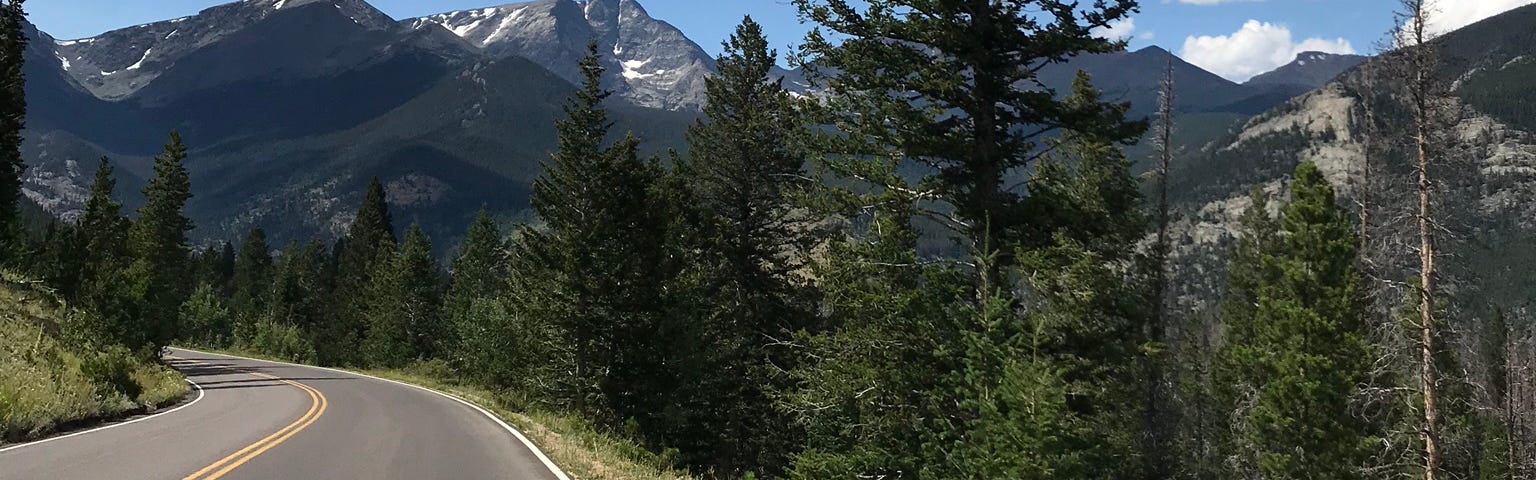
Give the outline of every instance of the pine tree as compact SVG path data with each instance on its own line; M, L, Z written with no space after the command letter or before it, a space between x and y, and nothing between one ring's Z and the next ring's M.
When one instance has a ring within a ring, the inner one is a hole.
M376 250L376 259L370 263L369 282L362 290L362 294L367 303L366 317L367 323L359 343L358 356L363 365L378 367L394 368L403 367L412 353L411 340L402 307L401 296L405 290L399 269L398 253L394 244L382 243L380 248Z
M369 314L370 322L363 340L363 358L371 365L389 367L401 367L411 362L435 357L439 350L439 340L447 329L440 320L440 290L436 264L431 254L431 242L419 225L413 224L409 229L404 242L397 251L381 250L367 289L370 306Z
M533 322L560 327L569 343L561 348L570 353L570 375L563 379L561 397L571 402L576 410L597 417L601 423L614 424L647 408L628 408L644 398L633 389L644 380L630 369L645 370L657 358L652 341L659 334L655 324L660 311L661 258L664 221L658 217L653 189L660 171L656 162L638 159L638 140L631 135L607 147L603 145L611 125L602 104L610 94L599 85L602 72L595 43L590 45L589 56L581 61L584 82L565 108L566 118L557 122L558 148L535 183L531 203L545 227L522 235L515 249L512 305Z
M898 175L896 184L869 177L857 161L831 165L837 173L875 183L880 187L908 189L937 207L922 213L965 240L961 247L974 257L1001 253L990 271L978 272L977 287L1003 284L1002 272L1012 265L1007 236L1030 219L1020 211L1024 196L1010 188L1043 151L1038 139L1063 130L1074 130L1117 141L1136 140L1147 127L1143 122L1125 122L1113 105L1103 103L1070 105L1056 98L1053 91L1018 87L1038 84L1036 72L1041 65L1061 62L1075 55L1121 51L1125 43L1096 37L1090 30L1121 20L1137 10L1135 0L1109 0L1078 8L1078 2L1053 0L971 0L944 2L901 0L871 0L863 7L847 0L793 0L803 17L822 25L808 36L802 49L818 68L836 72L832 88L833 124L856 140L840 149L856 157L899 157L933 173L913 184Z
M23 238L18 206L21 196L21 178L25 165L21 154L22 132L25 127L26 102L25 81L23 74L24 56L28 42L24 26L26 15L23 8L23 0L7 0L0 7L0 61L0 101L0 262L7 263L21 259L15 257L21 251Z
M156 353L176 337L178 311L188 294L184 279L189 272L187 234L194 226L184 213L185 204L192 197L189 178L184 164L187 152L179 134L173 131L164 153L155 159L155 175L144 188L146 203L138 210L138 217L129 234L128 242L134 261L131 267L132 296L140 301L141 310L137 319L138 325L124 343L134 349L148 348L150 353Z
M935 345L947 337L938 333L939 304L945 303L939 277L925 279L935 268L922 268L915 253L917 238L905 200L885 197L886 202L872 203L891 207L876 211L865 230L831 244L826 255L819 256L814 268L825 297L828 320L834 328L828 332L805 339L812 360L791 373L798 388L785 395L785 402L806 430L806 449L796 455L790 477L807 479L847 477L892 478L921 471L939 448L926 448L920 437L933 423L918 421L923 418L938 418L935 379L945 378L953 360Z
M136 311L129 295L127 269L132 260L126 244L130 223L121 213L121 204L113 198L115 183L112 166L104 157L98 167L84 211L77 225L77 246L73 254L80 257L79 285L72 299L97 315L87 317L98 322L92 325L75 325L76 335L92 341L113 343L122 342L131 328Z
M461 374L484 381L497 377L496 366L506 344L504 336L516 334L505 330L503 321L488 317L484 303L499 301L498 296L505 291L507 267L504 244L497 226L488 212L482 209L470 226L451 267L451 285L444 299L443 318L451 330L451 347L447 353L451 363Z
M1483 386L1473 422L1475 433L1475 461L1473 478L1488 480L1517 478L1519 457L1515 430L1521 420L1516 412L1517 399L1511 396L1513 389L1511 351L1517 348L1511 335L1512 330L1503 308L1495 308L1485 319L1477 351L1479 363L1484 370L1477 380L1477 385Z
M318 330L316 345L320 362L324 364L348 364L358 361L359 344L370 322L367 312L372 308L367 289L372 282L371 275L380 269L376 262L393 254L396 242L391 214L383 185L375 177L366 189L363 201L346 236L339 242L337 249L334 310L327 323Z
M1365 306L1357 264L1358 243L1349 213L1338 206L1334 191L1313 163L1305 162L1298 167L1290 187L1292 202L1283 207L1277 231L1267 218L1266 205L1257 201L1244 218L1250 229L1233 262L1225 319L1230 337L1223 353L1223 369L1236 389L1232 394L1236 421L1235 451L1250 470L1264 478L1361 478L1361 470L1369 454L1376 427L1350 412L1350 401L1369 374Z
M260 300L264 305L261 321L277 325L295 328L308 337L315 337L317 332L326 326L327 289L324 284L323 274L326 252L324 244L318 241L312 241L304 245L291 244L286 247L276 265L272 267L270 286Z
M700 319L708 360L701 360L712 387L696 394L710 398L707 412L684 412L694 418L663 421L672 429L682 422L691 433L671 435L688 462L727 471L782 468L785 455L798 443L787 419L774 411L769 393L782 381L770 372L793 367L793 351L769 346L772 341L808 327L814 317L806 291L790 276L807 256L806 222L793 215L792 191L802 188L806 127L793 97L770 74L778 54L770 50L759 25L748 16L725 44L726 51L718 60L720 74L705 80L708 99L703 118L689 129L690 158L677 165L677 184L690 191L680 193L688 222L674 237L683 243L678 254L690 257L685 289L698 309L684 314ZM683 383L697 385L705 381L690 378Z
M255 326L266 312L266 300L271 289L271 275L272 265L271 248L267 243L264 230L259 226L253 226L242 243L235 263L233 285L233 292L230 303L235 325L233 335L235 342L243 342L252 339L255 332Z
M440 357L444 349L443 339L451 332L440 314L442 298L441 278L436 260L432 254L432 242L419 224L411 224L397 257L397 274L401 280L401 312L404 316L412 353L409 360L422 360Z
M1059 375L1060 387L1075 392L1063 421L1077 425L1084 458L1100 458L1088 463L1115 478L1131 478L1139 474L1158 479L1170 475L1167 409L1157 410L1164 383L1157 369L1143 368L1164 360L1155 356L1159 339L1148 328L1158 314L1153 275L1146 275L1137 247L1148 232L1148 219L1141 209L1143 200L1130 163L1114 140L1090 131L1068 131L1054 144L1055 152L1042 160L1028 182L1031 195L1022 208L1033 220L1020 228L1014 251L1020 283L1017 299L1023 308L1023 321L1039 326L1027 333L1031 344L1011 346L1017 352L1038 355L1043 363L1030 368ZM1068 105L1099 104L1099 94L1086 74L1078 74ZM1140 455L1142 463L1114 464L1109 458L1132 458ZM1118 105L1112 110L1123 113L1126 105Z

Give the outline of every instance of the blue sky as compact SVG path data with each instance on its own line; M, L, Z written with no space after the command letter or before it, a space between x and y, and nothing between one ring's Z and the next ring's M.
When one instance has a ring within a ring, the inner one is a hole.
M1398 0L1143 0L1140 14L1106 34L1130 38L1132 49L1159 45L1204 68L1239 82L1289 62L1300 51L1318 50L1336 53L1373 53L1376 45L1392 27L1392 12ZM718 53L719 45L742 16L749 14L765 26L771 42L782 51L802 37L807 28L799 24L789 0L640 0L652 16L672 23L712 53ZM54 36L65 39L86 37L116 28L188 15L225 0L39 0L27 3L33 22ZM1440 0L1440 30L1452 29L1536 0ZM508 0L371 0L374 5L397 19L455 10L488 6Z

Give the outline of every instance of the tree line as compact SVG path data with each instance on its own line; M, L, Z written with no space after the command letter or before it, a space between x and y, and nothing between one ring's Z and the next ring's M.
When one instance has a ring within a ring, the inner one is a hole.
M1174 84L1165 82L1158 124L1157 201L1148 203L1123 147L1146 134L1148 123L1125 117L1129 105L1105 100L1083 73L1066 93L1031 87L1036 67L1079 55L1122 51L1126 44L1092 34L1137 12L1137 2L871 0L860 8L840 0L793 0L802 16L817 26L799 52L824 91L802 98L771 74L778 56L750 17L727 40L701 119L688 130L688 154L645 159L635 136L612 131L597 44L580 64L584 79L557 124L558 143L532 190L538 221L506 228L482 210L444 266L419 226L398 229L381 182L371 181L347 233L339 240L272 245L258 226L236 245L189 246L187 147L172 133L132 219L115 199L112 163L102 160L79 221L53 224L40 242L25 242L15 219L23 116L21 1L9 0L3 16L0 160L13 167L0 178L9 265L33 272L101 321L67 326L78 341L122 344L151 357L173 342L243 349L323 365L390 368L439 363L457 377L582 416L602 430L630 436L702 475L715 478L1146 478L1524 478L1531 473L1519 405L1521 332L1501 313L1490 318L1474 363L1486 374L1456 376L1460 352L1441 343L1429 199L1419 204L1424 248L1419 289L1385 314L1371 295L1367 212L1348 210L1316 164L1302 162L1280 192L1255 191L1241 220L1213 336L1181 336L1168 304L1169 235ZM1430 79L1408 86L1421 147L1434 123ZM1424 1L1406 1L1420 34L1401 45L1411 68L1427 69ZM957 244L958 256L922 255L918 239L936 232ZM1435 151L1418 147L1414 166L1425 186Z

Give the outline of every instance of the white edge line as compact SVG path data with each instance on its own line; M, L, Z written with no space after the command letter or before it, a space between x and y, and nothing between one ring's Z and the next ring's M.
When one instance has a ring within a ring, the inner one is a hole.
M457 396L422 386L360 373L332 368L286 362L251 358L219 353L208 352L182 347L173 347L174 349L218 356L322 370L368 378L413 388L439 395L456 401L472 408L492 420L504 429L509 432L522 443L543 463L546 468L560 480L571 480L569 476L550 459L546 455L543 451L522 433L491 412L482 407Z
M0 448L1 453L51 442L128 425L164 416L194 405L205 396L205 392L201 386L190 379L185 380L198 391L198 396L188 403L164 412L160 412L127 421L58 436L21 444Z

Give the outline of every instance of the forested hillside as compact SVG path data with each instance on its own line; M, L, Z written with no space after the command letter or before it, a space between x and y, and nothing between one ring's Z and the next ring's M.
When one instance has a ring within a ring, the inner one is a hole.
M446 159L433 167L474 177L477 187L527 195L528 212L514 220L434 197L431 178L371 179L357 202L323 208L341 239L283 240L260 226L243 230L241 241L193 248L191 201L202 178L189 167L223 147L192 148L176 130L137 177L143 204L120 203L115 163L101 160L78 217L29 232L19 216L28 29L19 0L6 0L0 28L0 230L4 264L40 280L88 315L75 335L153 362L172 343L236 349L320 365L411 370L496 392L509 405L578 417L584 428L633 443L647 461L709 478L1302 479L1520 479L1531 473L1528 322L1518 303L1530 280L1512 264L1526 257L1527 151L1516 111L1480 111L1476 99L1514 81L1535 7L1522 8L1437 39L1427 32L1435 11L1423 0L1404 0L1391 50L1312 92L1260 114L1202 151L1179 150L1174 133L1191 113L1176 100L1224 84L1219 106L1254 98L1234 83L1182 84L1196 75L1158 55L1164 78L1135 92L1156 105L1144 108L1100 87L1089 71L1072 72L1068 89L1024 88L1073 57L1126 60L1125 43L1092 34L1138 12L1138 2L792 0L801 17L818 26L795 55L817 93L808 96L786 88L761 25L743 18L703 84L706 102L679 142L687 151L662 155L613 102L605 46L591 41L576 66L580 82L517 101L499 87L543 88L490 74L497 69L526 70L516 59L478 65L365 127L332 134L389 136L444 105L496 98L542 113L517 132L553 146L541 169L486 174ZM416 147L462 140L447 116ZM257 195L220 183L220 203ZM284 161L324 163L336 158L311 151ZM1151 153L1150 173L1137 174L1135 151ZM411 210L424 199L449 210ZM292 154L283 141L254 145ZM432 235L452 222L462 233Z

